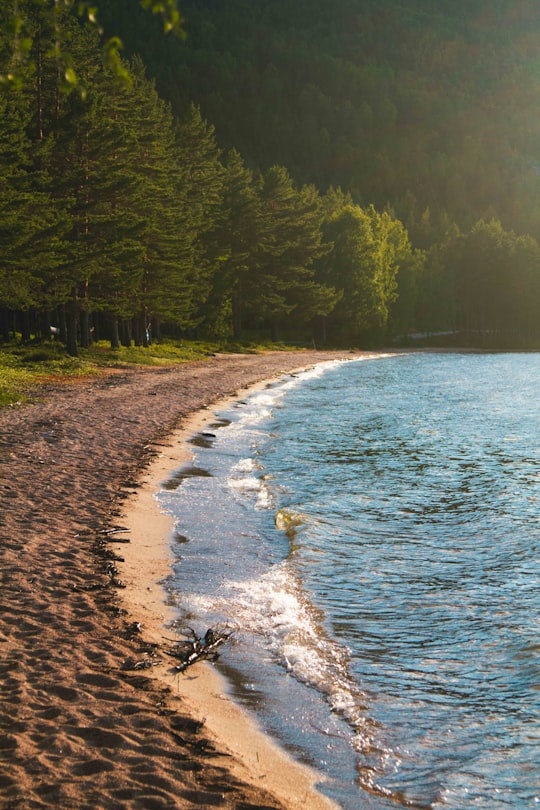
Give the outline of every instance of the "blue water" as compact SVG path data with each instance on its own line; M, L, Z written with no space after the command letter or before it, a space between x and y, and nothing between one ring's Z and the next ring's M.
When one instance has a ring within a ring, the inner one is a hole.
M540 603L539 580L540 516L540 354L419 354L415 353L323 364L296 376L287 376L217 414L204 433L193 437L194 462L173 476L159 496L163 508L175 514L177 562L169 585L182 627L226 626L234 630L234 642L226 645L219 665L231 682L231 690L296 757L318 768L327 780L321 788L344 808L540 808Z

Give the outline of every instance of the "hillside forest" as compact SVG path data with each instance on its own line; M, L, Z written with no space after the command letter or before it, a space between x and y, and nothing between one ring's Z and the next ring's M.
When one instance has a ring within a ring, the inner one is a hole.
M143 345L162 336L207 338L227 342L266 338L328 346L375 346L420 334L451 334L459 344L538 349L540 332L540 22L536 0L309 0L182 0L184 38L164 34L162 24L132 0L99 0L98 15L104 30L80 16L75 3L21 0L0 10L0 338L47 339L53 328L72 355L102 337L114 345ZM103 43L115 35L123 39L122 62L104 58Z

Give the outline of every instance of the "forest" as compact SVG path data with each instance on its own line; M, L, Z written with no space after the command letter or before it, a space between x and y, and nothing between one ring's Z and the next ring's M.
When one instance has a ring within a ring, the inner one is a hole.
M420 334L451 334L456 343L514 348L540 346L540 115L540 20L534 0L337 0L333 3L275 0L182 0L183 37L163 33L163 24L132 0L99 0L97 13L104 32L73 3L21 0L0 9L0 338L45 339L57 334L72 355L102 337L113 345L143 345L164 335L240 341L256 337L319 345L374 346Z

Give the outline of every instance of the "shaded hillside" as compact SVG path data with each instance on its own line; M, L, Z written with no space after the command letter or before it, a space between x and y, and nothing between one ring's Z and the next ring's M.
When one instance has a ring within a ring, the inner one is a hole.
M359 204L391 205L422 247L436 240L449 218L467 229L480 217L498 216L506 227L540 236L540 121L535 113L540 103L540 20L535 0L479 0L472 2L421 0L338 0L334 3L237 0L186 0L182 4L188 35L187 42L164 41L157 25L154 34L145 14L134 13L132 0L107 0L103 12L122 34L128 50L140 52L160 90L178 113L190 100L200 104L204 116L215 126L220 145L237 148L250 165L262 168L278 163L286 166L298 182L315 182L321 191L335 184L351 192Z
M161 24L143 12L137 0L101 0L107 32L122 34L134 57L113 68L104 56L95 27L82 25L80 9L38 0L20 0L16 17L9 8L0 13L0 113L0 334L47 338L53 325L71 354L103 335L116 345L145 344L163 333L238 340L250 335L341 345L372 345L409 333L451 331L471 345L540 346L540 206L540 124L535 116L540 94L539 23L531 0L466 3L416 1L382 2L339 0L331 9L319 0L290 6L281 0L184 3L188 41L164 37ZM18 60L17 82L7 82L14 59ZM14 24L26 35L13 43ZM129 81L118 82L118 68Z

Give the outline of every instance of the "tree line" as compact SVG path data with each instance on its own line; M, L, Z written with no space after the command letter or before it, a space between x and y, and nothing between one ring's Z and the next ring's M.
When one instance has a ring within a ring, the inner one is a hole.
M399 301L394 304L394 326L412 331L462 329L482 321L503 340L530 341L529 302L539 303L535 251L528 272L522 271L505 244L523 239L540 239L540 122L531 112L540 102L537 65L540 57L540 25L536 0L476 0L470 3L453 0L336 0L330 5L323 0L290 4L244 0L182 0L187 39L181 44L171 39L164 44L128 0L107 0L104 9L106 28L120 27L128 50L140 53L161 94L177 110L194 100L215 127L220 144L237 147L250 167L265 167L277 163L287 166L296 183L314 183L323 194L330 187L341 187L359 205L388 211L404 224L414 247L426 253L426 269L413 280L408 271L398 276ZM508 235L475 255L487 264L475 270L475 285L456 281L472 270L463 250L452 250L452 263L441 258L458 233L470 245L492 222ZM479 314L498 295L498 317ZM504 309L504 300L512 300L512 308ZM474 318L469 311L479 306Z
M384 331L395 292L397 270L412 248L402 225L387 213L356 207L348 197L335 191L321 196L313 185L296 186L284 166L275 165L260 173L247 168L236 149L222 155L213 130L193 104L179 120L146 78L142 62L135 57L126 67L130 81L120 83L109 67L103 65L97 35L68 13L56 17L54 30L47 27L51 17L36 12L32 54L22 86L3 93L0 102L0 234L3 251L0 260L0 300L4 336L12 329L15 317L24 337L37 332L47 336L51 326L59 330L71 354L90 343L96 329L107 334L114 346L134 340L143 344L164 328L179 334L240 338L246 328L265 330L275 339L284 327L288 334L303 335L324 320L326 330L338 327L352 337L374 329ZM52 43L60 27L84 93L64 91Z
M98 31L88 27L66 6L24 0L18 7L25 14L26 57L17 68L22 81L3 87L0 101L0 332L6 339L16 330L26 339L58 332L72 355L98 337L107 337L113 346L146 343L162 334L239 340L248 335L346 345L372 345L412 331L464 330L521 344L539 340L536 314L540 300L540 249L532 235L519 235L504 227L496 216L482 217L463 229L443 213L417 207L405 226L390 203L377 208L350 190L295 180L286 165L270 161L265 169L245 160L236 148L220 149L215 130L192 99L175 110L161 98L138 56L122 64L123 82L111 62L104 61ZM0 31L0 75L7 75L14 55L5 13ZM78 79L75 89L66 87L66 56Z

